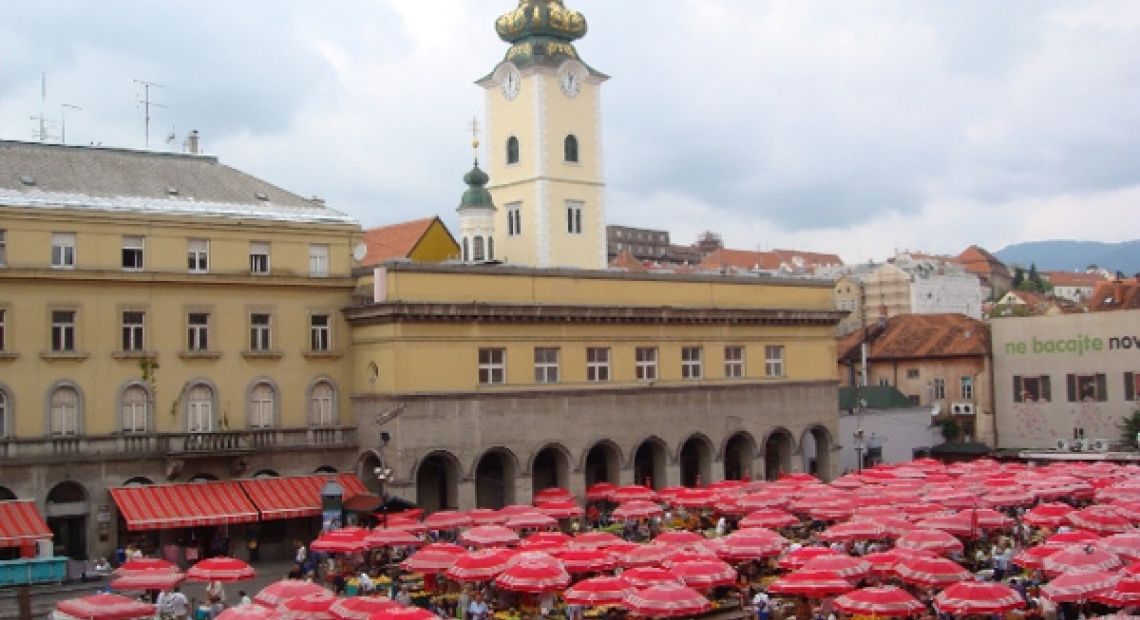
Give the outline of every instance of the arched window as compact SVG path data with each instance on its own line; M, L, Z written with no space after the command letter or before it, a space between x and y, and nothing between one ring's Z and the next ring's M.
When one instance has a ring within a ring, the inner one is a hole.
M520 146L518 138L512 135L507 142L507 164L517 164L520 160Z
M336 426L338 422L335 389L328 381L322 380L315 383L310 390L310 421L313 426L324 427Z
M470 261L469 243L467 237L462 238L462 260L465 262Z
M482 236L476 236L473 240L473 261L481 261L485 260L484 247L484 240Z
M495 260L494 246L494 242L493 237L487 237L487 259L491 261Z
M274 427L275 397L275 390L270 384L263 382L257 384L251 392L250 396L248 424L250 428L259 429L270 428Z
M186 399L187 415L187 431L193 433L211 432L215 429L213 404L213 391L208 385L197 384L188 391Z
M148 431L149 411L149 399L146 390L138 385L132 385L124 389L121 395L121 424L123 433L144 433Z
M573 135L568 135L564 141L564 161L575 163L579 162L579 146L578 139Z
M50 434L60 436L78 435L81 417L79 393L75 388L67 386L55 388L50 397Z

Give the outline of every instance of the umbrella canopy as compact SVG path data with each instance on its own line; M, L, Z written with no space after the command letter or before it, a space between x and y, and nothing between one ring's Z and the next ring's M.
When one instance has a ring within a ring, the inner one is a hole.
M456 581L467 582L488 581L506 569L515 552L504 548L491 548L466 553L456 559L452 565L445 571L446 576Z
M655 566L659 565L672 554L678 551L677 547L654 542L649 544L633 546L628 548L620 547L610 551L610 555L614 558L615 562L626 568L632 568L646 566Z
M615 484L608 482L598 482L589 486L586 491L587 501L599 501L609 499L611 493L618 488Z
M519 543L521 539L515 531L507 527L498 525L486 525L470 528L460 534L460 541L469 545L482 547L511 545Z
M1042 527L1051 527L1055 528L1065 522L1064 516L1073 511L1073 507L1067 504L1056 502L1050 502L1037 505L1026 512L1023 517L1023 521L1033 526Z
M1003 613L1024 607L1024 600L1016 591L1006 585L992 582L963 581L948 587L935 597L934 605L937 610L943 613L959 615L975 615Z
M834 604L839 610L849 614L856 614L868 616L905 617L916 615L925 611L925 605L903 589L893 586L861 588L841 595L835 599Z
M816 598L832 595L846 593L856 588L850 582L829 571L809 571L800 569L778 578L769 585L768 591L775 594L798 595Z
M584 510L571 499L563 500L546 500L537 502L537 506L544 514L557 519L564 519L580 517L584 514Z
M694 589L678 584L661 584L636 591L628 595L625 600L625 606L633 613L640 616L653 617L671 617L692 616L709 611L712 607L709 601Z
M165 559L144 557L127 560L119 568L115 570L113 574L118 575L124 575L131 572L138 571L143 571L164 570L170 572L181 572L177 565Z
M739 525L744 528L777 528L789 527L800 523L799 518L783 509L777 508L766 508L753 511L747 514L744 518L740 520Z
M1067 532L1062 532L1049 536L1043 544L1053 546L1062 547L1079 543L1091 543L1099 541L1102 538L1097 534L1087 530L1071 530Z
M517 515L509 517L505 524L508 528L515 529L544 529L556 527L558 523L556 518L543 512L530 513Z
M559 487L548 487L535 492L533 498L535 503L548 501L573 500L573 493L567 489Z
M600 549L586 549L566 549L553 552L553 556L560 560L567 571L575 574L607 571L613 569L618 563L617 557Z
M1068 572L1053 579L1041 588L1042 595L1055 602L1083 602L1090 599L1094 595L1111 590L1120 578L1116 573L1105 571Z
M365 540L369 546L374 548L387 547L402 547L419 546L423 544L422 540L411 532L404 529L379 529L379 528L369 533Z
M465 554L466 550L461 546L449 543L432 543L420 549L400 563L401 568L407 571L429 574L443 572L453 565L457 558Z
M56 604L55 609L60 613L82 620L126 620L138 618L148 618L153 616L156 608L153 604L143 603L130 598L115 594L101 593L88 596L61 601Z
M883 526L875 522L869 521L848 521L834 525L819 534L820 539L829 542L835 541L846 542L860 540L873 540L883 538L887 532Z
M311 594L327 591L323 586L309 581L285 579L269 584L254 596L254 602L270 609L275 609L288 600Z
M1140 532L1129 532L1109 536L1101 540L1099 543L1102 547L1120 556L1123 560L1130 561L1140 560Z
M211 581L232 582L248 580L255 578L256 572L250 565L239 559L231 557L219 556L199 561L188 570L186 574L189 581L207 582Z
M428 530L443 530L456 529L470 526L472 523L471 517L466 514L457 511L449 510L435 512L429 515L425 518L423 523Z
M350 553L362 551L368 548L369 544L366 539L370 532L366 529L351 527L331 531L322 534L310 544L310 548L314 551L330 553Z
M859 580L869 574L871 570L870 563L860 558L837 553L832 555L822 555L807 561L801 570L816 571L825 571L832 572L845 579Z
M291 599L282 604L278 611L278 620L336 620L329 610L332 605L337 599L336 595L331 592L326 591L322 592L309 594Z
M148 570L136 570L128 571L113 579L110 584L113 589L127 591L164 590L169 589L185 580L185 574L164 569L152 569Z
M893 571L902 580L907 583L932 587L944 587L964 580L970 577L970 573L956 562L940 557L914 557L903 559L895 565Z
M732 533L722 539L723 543L717 550L717 555L724 559L732 561L758 559L778 555L788 543L787 539L773 531L761 528L745 528Z
M613 517L618 520L647 518L663 514L663 510L659 505L652 501L646 500L631 500L622 503L618 508L613 511Z
M601 576L580 581L565 591L562 597L566 603L587 606L596 606L622 603L628 595L637 590L621 577Z
M501 525L505 523L508 517L497 510L486 508L476 508L470 510L465 513L470 520L470 525L476 526L485 525Z
M336 620L368 620L371 615L382 610L400 606L396 601L384 596L354 596L346 598L339 598L329 607L329 611Z
M570 546L578 548L603 548L623 543L624 541L612 533L600 531L593 531L580 534L574 537L570 541Z
M790 505L792 498L788 493L775 489L768 489L760 491L748 493L738 498L738 503L743 510L750 511L760 511L772 509L783 509Z
M657 493L647 487L639 485L626 485L612 490L609 494L608 499L613 502L619 504L633 500L641 500L656 501L658 498Z
M245 604L226 608L219 614L215 616L215 620L267 620L276 619L277 615L276 610L261 605L253 604Z
M411 606L406 607L402 606L388 608L375 613L370 616L369 620L438 620L438 616L431 612L422 608Z
M654 542L660 543L679 544L685 544L703 542L707 539L699 533L686 530L674 530L664 532L655 538Z
M495 577L494 582L497 587L507 590L519 592L537 593L563 589L571 582L571 577L561 563L548 556L545 558L527 557L514 561L502 572ZM546 555L537 553L528 555Z
M1123 515L1111 506L1095 505L1080 510L1076 510L1065 515L1065 519L1074 526L1100 534L1122 533L1132 529L1131 520Z
M672 503L690 509L708 508L713 506L716 502L718 497L717 493L714 489L704 488L683 488L676 493Z
M1013 563L1024 568L1037 569L1041 568L1045 558L1061 550L1062 547L1043 545L1039 545L1026 549L1013 558Z
M1067 547L1047 556L1042 563L1042 568L1047 574L1054 575L1069 572L1082 572L1108 570L1120 567L1122 563L1119 556L1098 546L1089 544L1078 544Z
M524 538L521 544L521 548L539 548L543 549L562 548L568 546L571 540L570 536L561 532L548 532L544 531L534 533Z
M916 529L901 535L896 541L896 546L941 554L948 554L962 551L964 547L962 542L949 533L940 530L924 529Z
M901 548L893 548L886 551L873 553L862 556L862 558L870 563L872 572L881 576L894 575L894 569L896 565L906 558L922 557L936 557L925 552L911 549Z
M680 580L678 576L669 571L659 568L641 567L624 571L620 577L630 585L639 588L644 588L657 585L666 584L681 584Z
M678 576L684 584L692 588L705 589L720 586L727 586L735 584L737 571L724 562L716 559L708 559L674 563L670 567L671 572Z
M1140 576L1124 573L1118 576L1118 579L1111 589L1093 595L1092 600L1116 607L1132 607L1140 604Z

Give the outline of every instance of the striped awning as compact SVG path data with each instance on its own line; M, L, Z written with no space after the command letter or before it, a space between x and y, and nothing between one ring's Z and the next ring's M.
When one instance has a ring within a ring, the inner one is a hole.
M331 479L339 483L343 489L343 499L346 501L367 491L363 484L354 473L253 479L242 480L240 484L260 512L262 520L274 520L316 516L321 513L321 488Z
M255 522L259 519L257 510L243 491L238 481L221 481L177 484L118 487L109 490L130 531L169 529L214 525Z
M50 539L53 535L33 500L9 500L0 502L0 547L16 547L33 542L40 539Z

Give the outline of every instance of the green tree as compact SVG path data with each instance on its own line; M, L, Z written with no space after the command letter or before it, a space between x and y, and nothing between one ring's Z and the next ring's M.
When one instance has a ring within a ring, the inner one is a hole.
M1138 433L1140 433L1140 408L1128 416L1124 417L1118 425L1121 432L1121 439L1128 445L1136 445Z
M1025 273L1023 269L1019 266L1015 266L1011 284L1012 288L1020 290L1022 285L1025 280Z
M938 421L942 436L947 443L954 443L961 437L962 433L961 427L957 420L952 417L946 417Z
M1031 283L1039 290L1042 281L1037 269L1035 263L1031 263L1027 276L1028 281Z

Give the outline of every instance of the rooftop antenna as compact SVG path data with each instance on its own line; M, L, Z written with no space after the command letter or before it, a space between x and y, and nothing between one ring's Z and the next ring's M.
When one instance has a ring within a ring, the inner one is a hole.
M66 110L71 109L81 111L83 108L77 105L68 103L61 103L61 121L60 125L61 131L61 142L66 145Z
M31 120L38 121L38 130L33 130L33 138L45 143L48 138L45 110L46 104L46 72L41 72L41 107L39 115L30 117Z
M151 119L150 108L153 107L165 108L168 106L150 101L150 91L151 87L162 88L167 88L162 84L140 79L133 79L135 83L143 85L144 89L144 98L136 102L144 106L145 126L145 148L149 150L149 127Z

